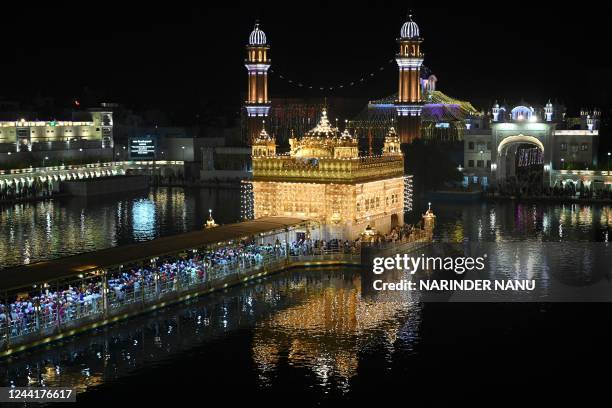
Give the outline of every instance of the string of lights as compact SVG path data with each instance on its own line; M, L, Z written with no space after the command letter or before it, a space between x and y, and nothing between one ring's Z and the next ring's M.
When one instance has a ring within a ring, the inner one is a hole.
M413 208L413 175L404 175L404 212L407 213L412 212Z
M243 220L250 220L254 219L254 200L253 185L251 181L245 180L241 182L241 216Z
M395 63L395 59L391 59L385 64L380 65L377 69L367 72L353 78L353 80L340 82L333 84L317 84L297 79L278 70L270 67L269 74L275 78L282 81L291 86L314 91L329 91L340 90L346 88L357 87L369 83L381 75L377 75L386 69L390 65Z
M517 153L518 159L518 167L527 167L535 164L539 165L543 164L543 152L537 147L533 148L519 149Z

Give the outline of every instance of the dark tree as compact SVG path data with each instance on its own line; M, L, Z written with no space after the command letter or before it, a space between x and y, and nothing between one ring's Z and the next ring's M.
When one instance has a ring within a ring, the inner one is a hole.
M403 149L405 160L405 173L414 175L414 188L417 193L439 189L446 186L450 187L463 179L457 168L457 164L451 158L449 152L437 145L424 143L422 140L418 140L409 145L403 145Z

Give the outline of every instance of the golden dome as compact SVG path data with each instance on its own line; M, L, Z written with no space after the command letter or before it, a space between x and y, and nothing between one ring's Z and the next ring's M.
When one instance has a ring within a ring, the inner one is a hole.
M342 133L340 139L344 141L351 141L353 140L353 136L349 133L348 129L345 129Z
M274 138L268 134L264 127L261 131L255 140L255 144L266 144L272 142L274 142Z
M318 124L304 135L304 138L323 138L327 139L336 138L340 136L338 128L332 126L328 119L326 109L323 109L321 117Z
M386 136L387 141L399 142L399 137L396 132L394 127L390 127Z
M328 119L326 109L323 109L321 117L318 124L312 129L304 134L303 138L297 139L294 137L290 138L291 151L291 155L295 157L312 158L319 158L330 157L343 158L358 157L358 142L357 138L351 135L347 129L341 133L338 128L331 125Z

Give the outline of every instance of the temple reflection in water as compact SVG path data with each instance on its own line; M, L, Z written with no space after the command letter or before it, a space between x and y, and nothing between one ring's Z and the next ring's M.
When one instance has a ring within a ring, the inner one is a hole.
M376 343L391 352L402 329L399 316L414 310L415 304L404 294L387 293L373 298L362 297L360 278L356 275L351 277L351 283L347 285L333 285L329 287L317 288L317 293L299 305L279 311L267 319L258 323L254 331L253 348L253 358L264 380L268 373L277 372L277 365L282 364L285 358L290 365L307 367L323 381L332 376L337 376L345 382L358 373L360 351ZM307 284L303 280L300 285Z
M406 341L413 341L418 327L420 307L402 295L386 294L366 299L361 296L359 273L347 271L312 271L285 273L257 284L231 290L226 294L199 299L189 304L166 308L158 313L132 319L129 324L114 325L107 330L98 330L47 350L35 350L28 355L23 355L0 369L0 386L71 386L81 392L107 382L121 379L144 367L154 367L170 358L177 359L184 355L194 356L212 348L211 344L221 338L225 342L248 342L251 356L259 373L260 386L266 386L267 376L279 370L278 364L286 364L285 355L290 366L307 368L313 372L322 386L332 378L344 386L348 386L348 380L356 375L362 350L367 347L380 347L390 355L401 332L412 332Z

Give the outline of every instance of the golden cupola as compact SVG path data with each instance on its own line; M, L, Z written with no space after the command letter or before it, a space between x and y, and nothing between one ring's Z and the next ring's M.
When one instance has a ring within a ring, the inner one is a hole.
M359 156L357 139L348 132L348 129L341 133L337 127L333 127L328 119L326 109L323 109L319 122L314 128L309 131L299 140L293 134L289 141L291 148L290 154L292 157L313 159L326 158L355 158Z
M357 137L352 136L346 128L341 135L336 146L334 148L334 158L355 158L359 156L358 146L358 142Z
M385 138L383 149L383 155L401 155L400 139L396 132L394 127L390 127L388 132Z
M272 157L276 155L276 142L274 137L268 134L265 128L265 121L262 126L262 129L258 135L253 142L252 147L252 157Z

